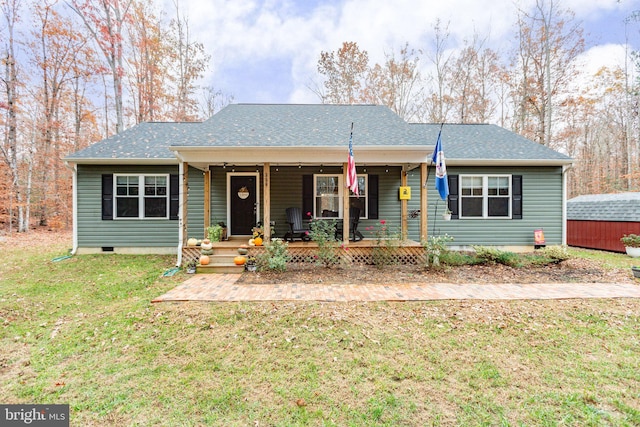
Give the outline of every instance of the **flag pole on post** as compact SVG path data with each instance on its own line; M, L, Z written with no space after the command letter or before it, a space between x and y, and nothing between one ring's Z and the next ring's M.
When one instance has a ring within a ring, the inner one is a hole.
M444 152L443 150L441 136L444 123L441 124L437 140L432 157L432 162L436 165L435 184L435 188L443 201L447 200L449 193L448 181L447 176ZM435 209L434 226L434 235L437 218L437 210L439 201L437 201Z
M432 157L432 162L436 165L435 189L439 192L441 199L446 201L449 194L449 190L447 176L444 152L442 146L441 135L443 126L442 122Z
M352 143L353 131L353 123L352 121L349 142L348 168L347 172L346 187L349 188L359 199L359 192L357 175L354 156L353 151Z

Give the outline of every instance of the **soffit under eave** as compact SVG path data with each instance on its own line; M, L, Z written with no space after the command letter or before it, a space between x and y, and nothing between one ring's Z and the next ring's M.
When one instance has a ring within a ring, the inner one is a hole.
M214 150L201 148L180 149L176 147L171 147L178 158L185 162L190 163L220 165L224 163L242 165L259 164L268 163L282 165L296 165L341 164L348 161L348 151L343 148L338 149L322 147L309 151L303 151L294 149L270 148L253 149L245 147L234 149L218 149ZM384 165L429 162L431 152L417 147L408 148L404 147L400 149L389 150L375 149L366 149L354 150L355 164Z

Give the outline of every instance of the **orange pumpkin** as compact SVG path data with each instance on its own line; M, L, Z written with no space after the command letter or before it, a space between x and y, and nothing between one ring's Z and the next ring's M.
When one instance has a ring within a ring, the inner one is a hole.
M234 257L234 264L237 265L244 265L246 262L246 258L243 256L238 256Z
M205 255L201 255L199 260L201 265L208 265L210 262L210 260L209 256Z
M254 238L254 244L257 246L261 246L263 242L263 239L261 237L258 237Z

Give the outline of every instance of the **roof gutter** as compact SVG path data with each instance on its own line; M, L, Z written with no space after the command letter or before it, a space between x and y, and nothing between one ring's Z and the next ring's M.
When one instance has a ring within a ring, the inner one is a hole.
M536 167L545 166L571 166L576 162L572 159L465 159L447 158L446 161L447 167L454 166L500 166L509 167L518 166L522 167L527 166L538 166Z
M96 165L175 165L179 162L174 158L153 159L147 158L110 158L68 158L62 159L66 162L77 164Z
M177 157L188 163L207 164L221 164L222 162L238 164L257 164L268 163L284 165L289 164L294 165L341 164L346 161L348 154L348 146L271 147L254 147L250 146L224 147L194 147L172 146L168 148L175 153ZM354 148L354 154L357 164L397 164L426 162L432 151L428 146L419 146L372 146Z

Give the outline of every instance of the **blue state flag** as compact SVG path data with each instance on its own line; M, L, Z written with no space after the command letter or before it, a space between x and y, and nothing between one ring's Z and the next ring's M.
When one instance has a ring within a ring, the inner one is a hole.
M448 180L447 177L445 159L444 153L442 147L441 134L440 130L438 137L436 145L433 154L432 161L436 166L436 170L435 187L438 191L442 200L446 200L449 194Z

